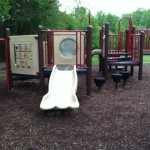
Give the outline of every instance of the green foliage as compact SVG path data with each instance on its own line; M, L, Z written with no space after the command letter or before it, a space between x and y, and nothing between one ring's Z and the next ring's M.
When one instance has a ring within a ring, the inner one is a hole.
M132 16L133 21L133 25L137 28L138 28L142 29L140 28L149 29L150 27L150 9L146 10L142 8L138 8L137 10L129 14L125 14L122 16L128 16L126 17Z
M141 23L144 28L149 29L150 29L150 9L146 10L148 11L144 11L142 16Z
M0 3L0 13L1 11L0 16L0 24L1 24L7 20L8 18L9 20L9 8L10 10L9 1L7 0L1 0Z
M142 27L142 20L143 14L145 10L141 8L138 9L134 12L132 13L133 23L139 25L137 26Z
M119 17L116 16L109 13L106 17L106 22L109 22L110 26L110 30L112 33L116 33L117 32L116 27L118 24Z
M3 36L4 36L4 31L6 26L6 22L9 18L10 20L9 9L10 9L9 0L0 0L0 30L1 28L0 33L0 37Z
M95 17L97 23L100 28L103 26L104 26L104 25L106 22L106 18L107 16L104 12L101 11L97 12L97 13Z
M55 26L55 29L64 30L72 30L76 29L76 21L74 20L72 15L71 14L67 14L64 12L59 12L59 21L57 23L57 29Z
M76 24L76 29L85 30L87 28L88 22L88 10L86 8L82 7L79 7L75 8L76 9L72 12L72 16L75 20Z
M6 27L9 27L11 31L11 35L32 34L37 34L37 29L38 25L42 25L44 29L52 29L73 30L86 30L88 25L88 17L89 13L88 9L83 6L81 0L72 0L75 4L75 6L70 14L68 14L65 12L61 12L59 11L59 7L60 5L58 0L0 0L0 29L1 27L0 33L0 37L4 37L4 32ZM93 28L92 45L93 49L99 48L99 31L106 22L109 22L110 26L110 33L117 33L118 31L118 22L120 18L119 17L109 13L110 14L105 14L104 12L100 11L94 16L91 16L91 24ZM128 17L132 16L133 20L133 25L137 28L144 28L149 29L150 27L150 9L147 10L140 8L135 11L129 14L125 14L121 17ZM120 29L121 31L125 31L128 27L128 21L124 19L121 23ZM0 49L0 57L4 58L4 54L3 56Z
M97 20L93 17L91 17L91 23L93 28L92 29L92 48L95 49L99 48L99 29L100 29L98 25Z
M37 28L39 24L41 24L45 27L49 27L53 29L58 26L57 25L57 24L59 9L58 1L56 0L20 0L9 0L9 5L11 6L9 10L10 19L6 22L7 26L10 27L11 30L13 34L32 34L37 32ZM54 21L55 19L56 21Z

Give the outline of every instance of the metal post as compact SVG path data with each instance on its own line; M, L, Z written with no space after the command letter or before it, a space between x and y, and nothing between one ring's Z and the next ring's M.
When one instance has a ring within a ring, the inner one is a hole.
M43 47L42 32L42 28L43 30L42 26L39 25L38 30L38 44L39 58L39 73L40 87L42 92L44 92L44 77L43 62Z
M92 85L91 86L92 82L92 27L90 24L87 28L88 31L87 36L87 62L86 60L87 64L87 72L86 76L87 90L87 95L91 95L91 91Z

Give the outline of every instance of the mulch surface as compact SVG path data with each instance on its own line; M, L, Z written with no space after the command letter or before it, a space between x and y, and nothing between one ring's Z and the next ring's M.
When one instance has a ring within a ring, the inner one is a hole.
M93 81L94 77L98 75L98 68L93 66L92 92L91 96L86 95L86 84L85 75L78 75L78 84L77 95L80 105L79 109L67 110L58 110L42 111L39 106L43 95L39 87L39 83L37 80L23 81L25 82L19 81L14 82L14 90L9 94L6 89L6 79L0 79L0 149L3 150L150 150L150 66L144 66L143 71L143 80L139 81L137 77L138 68L135 68L135 75L129 79L124 87L123 85L123 81L119 82L117 90L110 75L106 82L100 90L96 87Z

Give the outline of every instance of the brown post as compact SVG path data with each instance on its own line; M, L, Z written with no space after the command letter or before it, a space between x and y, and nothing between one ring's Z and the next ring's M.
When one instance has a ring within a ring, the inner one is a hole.
M140 40L140 55L139 60L140 58L139 62L140 60L139 68L139 72L138 79L141 80L142 80L143 66L143 56L144 42L144 36L145 36L143 31L141 31Z
M99 48L102 49L103 47L103 32L104 28L103 26L99 33Z
M105 25L105 52L104 56L105 54L104 59L104 63L103 67L104 67L103 71L103 75L106 79L108 75L108 56L109 42L109 25L108 21Z
M132 35L131 42L131 47L132 49L131 54L132 56L130 57L133 57L133 47L134 37ZM131 74L133 77L134 73L134 66L131 66ZM132 27L132 34L135 34L136 30L136 28L134 27Z
M39 59L39 73L40 87L42 92L44 92L44 77L43 62L43 47L42 32L42 28L43 30L42 26L39 25L38 30L38 45Z
M104 31L104 27L102 27L101 31L100 29L99 38L100 38L99 41L99 47L102 51L102 54L99 55L99 72L102 71L103 73L103 51L104 53L103 46L103 41Z
M7 83L8 91L11 91L13 87L12 74L11 67L10 63L11 65L10 60L10 47L9 43L10 39L10 30L11 29L7 28L5 30L6 39L7 43L6 42L8 49L7 53L6 51L6 58L7 56L6 60L7 59L6 63L7 77Z
M129 45L128 39L129 29L126 29L126 34L125 47L125 52L128 53L128 43ZM127 54L126 53L125 57L129 57L127 56L131 57L129 56L131 55ZM125 71L127 71L127 67L129 66L125 66Z
M88 31L87 36L87 62L86 60L87 64L87 72L86 77L87 91L87 95L91 95L92 83L92 27L90 24L87 28Z
M51 66L53 65L52 56L52 34L49 28L48 30L47 39L47 43L48 57L48 65Z
M103 34L102 39L102 62L101 60L102 66L101 64L102 70L102 75L105 76L105 72L104 68L105 68L104 64L106 63L104 63L105 61L104 57L105 59L105 26L103 26L102 29L102 36Z
M128 52L128 39L129 29L126 29L126 34L125 47L125 52Z
M89 10L88 21L88 25L91 25L91 12Z

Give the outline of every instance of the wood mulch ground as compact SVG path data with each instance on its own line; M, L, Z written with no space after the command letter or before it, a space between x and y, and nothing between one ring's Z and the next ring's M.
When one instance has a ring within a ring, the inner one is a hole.
M139 81L137 78L137 68L135 68L135 75L128 80L125 86L122 85L122 81L118 84L118 88L117 90L110 76L100 91L92 82L92 95L87 97L86 92L85 75L78 75L78 85L77 96L80 103L80 108L73 110L64 110L62 111L58 110L42 111L39 107L43 95L40 90L38 81L32 80L23 82L21 81L14 82L14 92L8 93L6 89L6 83L5 79L0 79L0 149L3 150L150 150L150 66L144 66L143 71L143 80ZM98 67L93 67L93 78L98 74Z

